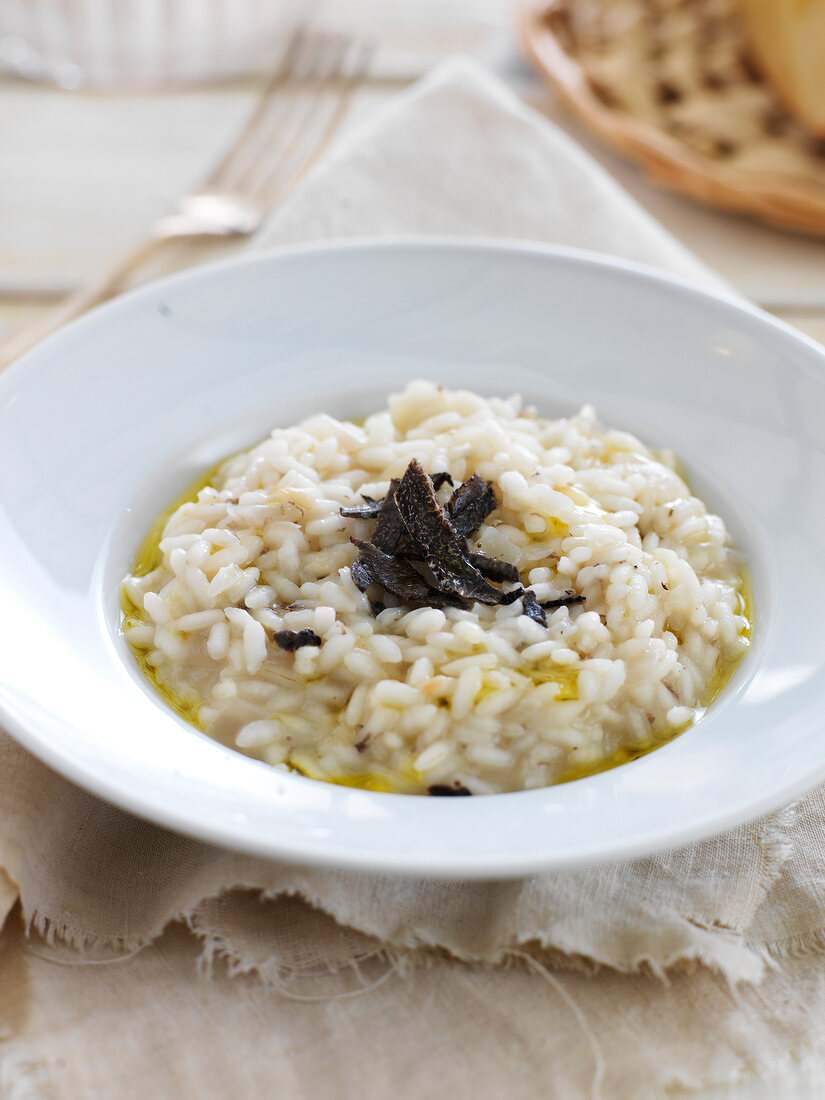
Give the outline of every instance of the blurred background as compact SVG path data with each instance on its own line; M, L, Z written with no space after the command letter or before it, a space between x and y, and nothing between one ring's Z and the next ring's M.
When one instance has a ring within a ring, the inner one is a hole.
M359 84L336 140L343 140L383 103L452 53L471 55L486 64L523 98L569 132L659 220L738 291L825 341L825 132L797 111L781 65L800 75L811 58L779 58L771 71L744 22L765 26L777 41L785 31L770 24L784 0L687 0L532 0L518 5L505 0L0 0L0 341L19 332L134 246L195 182L236 135L300 23L374 46L368 78ZM186 248L141 272L141 278L213 255L215 247L193 252ZM786 1L787 10L823 11L822 0ZM819 38L808 29L801 39L818 41L819 58L825 57L825 20ZM816 109L818 89L801 90Z

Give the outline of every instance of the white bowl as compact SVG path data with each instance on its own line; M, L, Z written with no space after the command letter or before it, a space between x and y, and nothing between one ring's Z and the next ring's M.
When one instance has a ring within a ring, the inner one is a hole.
M97 311L47 342L0 378L0 718L25 746L72 780L132 811L196 836L264 855L337 866L457 877L514 875L645 853L701 837L778 806L825 776L825 447L825 352L752 308L624 264L538 247L475 243L351 243L260 255L160 282ZM593 402L604 420L678 453L697 492L723 516L751 561L755 612L754 643L725 693L693 728L645 758L593 777L538 791L455 800L368 793L287 775L220 746L176 718L144 680L119 632L118 585L151 521L203 468L316 409L344 416L361 416L414 376L499 394L521 393L551 417Z

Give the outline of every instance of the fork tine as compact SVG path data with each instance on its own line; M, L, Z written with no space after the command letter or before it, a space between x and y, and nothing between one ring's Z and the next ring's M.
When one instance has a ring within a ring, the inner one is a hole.
M329 74L324 83L336 91L326 109L326 118L322 114L315 128L298 128L296 138L291 144L291 155L279 158L263 178L256 194L259 201L271 208L275 203L283 200L306 175L328 147L349 107L353 94L367 75L374 52L373 45L365 43L355 44L347 42L338 57L335 71Z
M297 59L301 54L308 38L307 28L303 25L299 25L290 36L279 63L266 85L251 113L232 143L195 190L202 191L227 190L225 178L229 176L235 163L244 153L249 143L252 142L269 113L273 103L277 98L276 93L290 78L294 70Z
M249 143L249 155L244 166L233 180L233 190L253 203L259 200L262 178L269 173L272 162L284 163L291 155L296 141L303 129L307 128L323 99L323 93L327 84L335 79L340 65L340 60L348 45L347 40L337 35L323 35L310 39L296 60L291 80L282 85L272 110L262 121L254 141Z

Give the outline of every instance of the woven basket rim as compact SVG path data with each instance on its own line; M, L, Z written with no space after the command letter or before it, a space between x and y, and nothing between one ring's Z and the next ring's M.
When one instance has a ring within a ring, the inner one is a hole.
M794 181L778 175L762 172L740 172L730 165L712 162L654 124L612 108L600 100L593 91L583 68L564 48L548 24L546 16L554 7L552 0L520 0L517 9L517 31L527 58L538 71L559 93L566 104L581 121L605 143L640 163L650 178L705 204L749 215L772 225L802 233L825 236L825 192L803 180Z

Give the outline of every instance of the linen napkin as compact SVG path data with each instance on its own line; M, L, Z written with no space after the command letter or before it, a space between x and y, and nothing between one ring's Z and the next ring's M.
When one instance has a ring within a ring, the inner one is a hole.
M816 1010L825 1008L825 855L825 795L818 789L800 803L720 837L651 858L509 882L451 883L335 872L261 860L216 848L143 822L72 786L2 735L0 739L0 920L19 898L22 918L9 917L0 956L0 1041L6 1024L5 1060L0 1046L0 1083L46 1081L50 1096L173 1094L228 1097L240 1072L250 1095L265 1095L273 1065L254 1045L267 1040L288 1096L374 1095L579 1096L594 1091L635 1100L674 1085L730 1079L754 1067L770 1068L814 1038ZM332 237L443 233L542 240L621 255L715 287L724 285L658 225L573 143L472 62L456 61L443 66L380 113L322 165L260 235L259 248ZM93 1028L107 1020L115 996L129 1006L132 1040L115 1060ZM134 1083L148 1043L156 1053L151 1090ZM84 1019L55 1030L67 999L82 1003ZM154 1017L159 998L169 998L181 1012ZM190 1049L184 1076L176 1062L182 1043ZM219 1037L204 1019L222 1012ZM26 951L22 928L41 937ZM76 965L115 959L118 967Z

